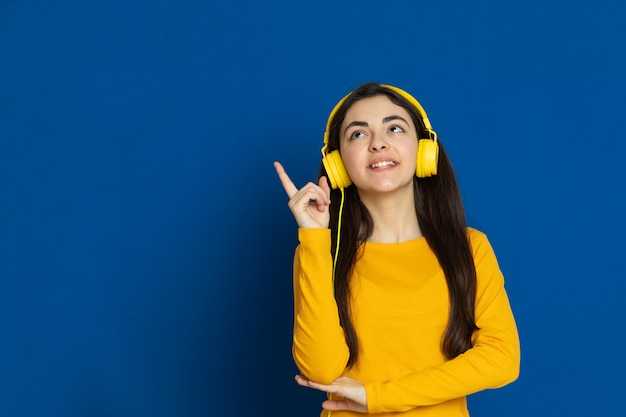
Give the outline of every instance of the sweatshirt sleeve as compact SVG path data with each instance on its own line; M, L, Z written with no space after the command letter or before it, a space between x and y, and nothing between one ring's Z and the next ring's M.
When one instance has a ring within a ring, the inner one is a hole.
M346 343L343 330L340 325L338 311L334 295L332 276L332 266L330 229L308 229L300 228L298 232L299 244L295 251L293 277L294 299L294 323L292 353L296 365L304 376L314 381L325 384L331 383L343 373L349 357L349 350Z
M517 379L520 365L520 347L517 329L508 298L504 286L504 280L492 248L485 235L475 230L469 229L477 275L476 323L479 328L474 335L474 346L455 358L440 365L393 380L380 383L365 383L369 413L403 411L417 407L437 404L451 399L463 397L482 390L501 387Z

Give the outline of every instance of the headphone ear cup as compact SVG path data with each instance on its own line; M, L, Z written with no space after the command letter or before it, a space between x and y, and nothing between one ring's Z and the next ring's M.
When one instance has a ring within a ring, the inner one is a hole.
M420 139L418 142L418 146L416 170L417 177L422 178L429 177L437 174L439 148L437 142L431 139Z
M332 188L335 189L339 188L342 189L348 187L352 182L343 163L339 150L335 150L326 155L322 158L322 162L328 176Z

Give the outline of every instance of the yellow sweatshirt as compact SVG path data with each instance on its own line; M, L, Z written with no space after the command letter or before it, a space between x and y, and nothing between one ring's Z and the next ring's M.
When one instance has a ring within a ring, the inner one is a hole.
M293 355L296 364L302 374L313 381L328 384L343 375L365 383L368 411L379 416L469 416L465 396L485 389L501 387L515 380L519 375L520 349L517 329L504 286L504 280L491 246L484 234L474 229L468 229L477 273L476 324L480 329L474 333L474 347L452 360L447 360L441 352L442 339L448 322L449 298L445 277L436 257L424 238L393 244L367 242L355 267L351 283L352 317L359 343L359 358L352 367L346 368L349 353L339 321L332 283L332 264L329 229L298 229L299 242L294 259L294 310ZM332 417L363 416L357 413L333 411ZM328 416L328 411L322 411L321 416Z

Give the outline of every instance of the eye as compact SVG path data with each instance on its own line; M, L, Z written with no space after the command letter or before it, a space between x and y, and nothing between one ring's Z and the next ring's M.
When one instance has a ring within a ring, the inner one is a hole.
M361 138L365 136L365 134L363 131L357 130L358 131L354 131L351 135L350 133L349 139L352 140Z
M390 127L390 131L393 133L401 133L405 132L404 128L401 127L397 125L394 125Z

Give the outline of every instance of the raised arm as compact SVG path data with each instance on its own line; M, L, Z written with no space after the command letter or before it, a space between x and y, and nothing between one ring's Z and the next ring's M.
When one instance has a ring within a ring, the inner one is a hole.
M293 273L294 304L293 357L300 372L308 378L316 381L330 383L340 376L346 365L349 356L349 352L339 318L332 279L332 264L329 222L330 188L325 177L320 178L318 184L308 183L299 190L293 183L280 163L275 162L274 167L289 198L289 207L299 227L298 236L300 243L296 249Z
M349 352L343 330L340 324L332 279L332 259L330 253L330 229L304 229L300 228L298 233L300 242L294 260L294 312L293 357L301 373L309 379L322 383L331 383L343 373L349 357Z

